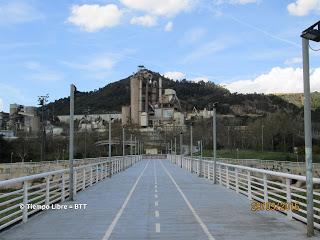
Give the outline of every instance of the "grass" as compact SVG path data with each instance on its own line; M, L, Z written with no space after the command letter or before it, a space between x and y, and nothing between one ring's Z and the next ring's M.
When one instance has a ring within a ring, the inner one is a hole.
M297 161L297 157L295 154L286 152L270 152L266 151L262 152L260 151L244 150L240 150L239 149L238 154L236 150L228 150L225 149L221 150L217 150L217 157L223 158L246 159L259 159L266 160L287 161ZM212 150L204 150L203 155L205 157L211 157L212 155ZM317 156L314 156L313 162L320 162L320 155L315 155ZM299 156L299 161L304 161L304 157L303 156Z

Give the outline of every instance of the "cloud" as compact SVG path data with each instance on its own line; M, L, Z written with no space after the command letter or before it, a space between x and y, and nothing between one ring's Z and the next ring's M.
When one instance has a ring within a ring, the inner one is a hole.
M67 61L62 61L61 63L69 67L85 71L94 71L109 70L113 68L115 64L119 59L120 58L116 56L112 56L108 54L109 55L103 55L97 56L86 61L88 62L84 63L78 63Z
M22 2L12 1L8 2L10 3L0 4L0 24L19 24L29 22L43 18L43 15L39 12L32 6L29 4Z
M223 85L232 92L247 93L255 93L253 92L262 93L296 93L303 92L303 73L302 68L294 68L290 67L284 68L278 67L274 67L267 73L261 75L253 79L235 81L230 83L224 84ZM312 70L310 79L312 91L319 91L320 87L320 68L315 68L317 69Z
M29 74L26 74L26 77L31 80L45 83L50 82L54 82L59 81L64 79L64 75L51 69L35 61L29 61L24 64L24 66L29 70Z
M121 18L123 14L121 10L119 9L117 5L113 4L101 5L96 4L90 5L85 4L83 5L74 5L71 10L71 15L68 19L69 22L78 26L79 26L88 32L95 32L100 30L104 28L110 28L116 26L120 23Z
M287 59L284 63L284 64L289 65L301 64L302 62L302 58L300 57L293 57L295 58Z
M197 27L199 28L194 28L184 33L180 41L181 43L186 44L192 44L198 42L200 39L204 37L207 31L206 30L206 29Z
M173 80L181 80L186 78L186 74L182 73L183 72L173 71L168 71L170 72L166 72L162 75L165 77Z
M26 68L30 70L37 70L41 69L41 65L37 62L33 61L28 61L25 65Z
M171 31L172 31L173 27L173 23L174 22L170 21L165 25L164 31L168 32Z
M259 0L216 0L214 1L216 5L219 5L227 3L227 4L240 5L244 5L252 3L258 3L261 1Z
M224 50L228 47L229 43L225 40L216 40L204 44L185 56L183 60L182 59L182 63L186 64L187 63L191 63L202 59L210 55L212 55L219 52Z
M157 17L156 17L149 15L145 15L143 16L137 17L133 17L130 22L131 24L142 25L140 26L150 27L155 26L157 22Z
M141 11L146 13L150 15L171 17L183 11L186 11L192 8L193 4L196 1L192 0L160 0L162 1L156 0L120 0L122 4L131 9Z
M197 83L203 81L204 82L208 82L209 80L210 79L206 76L201 76L203 77L196 77L191 79L191 81L192 81Z
M290 3L287 7L287 9L291 15L298 16L303 16L308 15L311 11L320 12L320 0L297 0L294 2Z

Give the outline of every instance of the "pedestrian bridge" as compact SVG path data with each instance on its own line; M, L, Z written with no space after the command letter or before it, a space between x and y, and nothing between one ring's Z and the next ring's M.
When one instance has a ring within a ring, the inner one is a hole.
M112 161L104 160L75 168L74 181L75 202L67 201L69 193L68 170L62 170L34 175L0 182L1 193L0 198L0 240L7 240L51 240L90 239L95 240L122 239L176 239L186 240L203 239L291 239L310 239L306 237L305 177L219 162L214 165L212 161L170 155L165 159L144 159L140 156L114 157ZM313 239L319 239L320 219L319 215L320 193L315 187L314 197L315 205L314 209L315 229L316 235ZM259 211L261 205L252 202L286 202L294 204L281 208L281 204L264 206L268 209ZM40 206L51 206L48 210L40 209ZM315 185L320 183L320 178L314 179ZM277 207L277 211L269 209Z

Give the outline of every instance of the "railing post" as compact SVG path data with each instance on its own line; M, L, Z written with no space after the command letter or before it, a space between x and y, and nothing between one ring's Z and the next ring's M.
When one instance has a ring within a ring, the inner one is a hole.
M111 177L114 173L114 162L111 158L111 172L110 170L111 173Z
M27 222L28 218L28 204L27 206L28 202L28 181L24 181L23 186L23 222Z
M198 170L196 170L199 177L201 175L199 170L200 168L199 164L199 160L196 161L196 167L197 165L196 169Z
M263 176L263 180L264 192L264 201L267 202L268 202L268 187L267 180L267 176L264 172Z
M75 196L77 192L77 170L75 170L74 173L74 180L73 195Z
M222 185L222 168L220 164L218 168L219 174L219 184Z
M292 219L292 209L291 205L292 207L291 200L291 179L287 178L286 179L286 193L287 203L289 206L287 210L287 217L290 219Z
M96 184L99 180L99 164L97 164L96 167Z
M239 177L238 168L235 168L235 178L236 192L239 193Z
M229 182L230 184L229 179L229 168L230 167L226 166L226 187L229 188L230 188Z
M93 173L92 166L90 166L90 186L92 186L93 182Z
M247 176L247 182L248 190L247 188L248 192L248 197L251 201L252 198L251 189L251 175L250 171L248 171Z
M83 171L83 183L82 190L84 190L86 186L86 170L84 166Z
M211 180L210 179L210 165L208 162L207 165L208 163L207 168L207 179Z
M47 176L46 179L46 186L45 201L45 205L49 205L50 191L50 176Z
M61 182L62 180L61 187L61 200L62 202L65 201L65 175L66 174L62 173L62 178Z

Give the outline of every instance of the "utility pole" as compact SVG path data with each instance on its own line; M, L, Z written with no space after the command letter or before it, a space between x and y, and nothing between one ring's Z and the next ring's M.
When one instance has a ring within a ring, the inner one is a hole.
M214 179L214 184L216 184L217 183L216 178L216 111L215 104L213 104L213 157L214 165L213 169L214 171L213 175Z
M85 132L84 145L84 149L85 147L84 152L84 158L87 158L87 126L88 122L87 119L90 109L89 111L89 106L86 111L85 118L85 125L86 123L85 128Z
M193 156L193 127L191 122L190 129L190 149L191 165L191 173L193 173L193 167L194 163Z
M264 150L264 126L263 123L261 127L262 127L261 131L262 129L261 143L262 153Z
M311 112L311 107L310 84L309 59L309 40L302 37L303 64L303 69L304 91L304 121L305 143L305 152L306 170L307 204L307 235L310 237L314 235L314 214L313 191L313 176L312 153L312 145Z
M203 140L201 140L200 143L200 156L199 171L199 177L202 177L202 162L203 158L202 160L203 156Z
M183 144L183 133L181 130L180 135L180 163L182 169L183 152L182 146Z
M69 199L70 201L74 201L74 168L73 163L74 159L74 95L76 91L76 89L75 85L71 84L70 89L70 119L69 127L70 125L69 133L70 137L69 135Z
M175 154L174 158L175 160L175 164L176 162L177 149L176 136L174 139L174 144Z
M134 158L136 163L137 151L137 139L135 136L134 149L134 153L135 157Z
M48 94L44 96L39 96L38 99L39 104L41 107L41 149L41 161L44 161L45 159L45 152L46 142L45 144L46 138L46 134L45 121L44 110L45 106L48 101L49 96Z
M133 151L132 146L133 148L132 144L133 146L133 137L131 133L130 138L130 150L131 164L132 167L132 157Z
M112 147L111 132L111 123L113 119L111 117L109 120L109 145L108 144L109 150L108 149L109 153L109 178L111 178L112 172Z
M122 170L124 170L124 165L125 151L125 129L123 126L122 131L122 153L123 157L122 164Z

